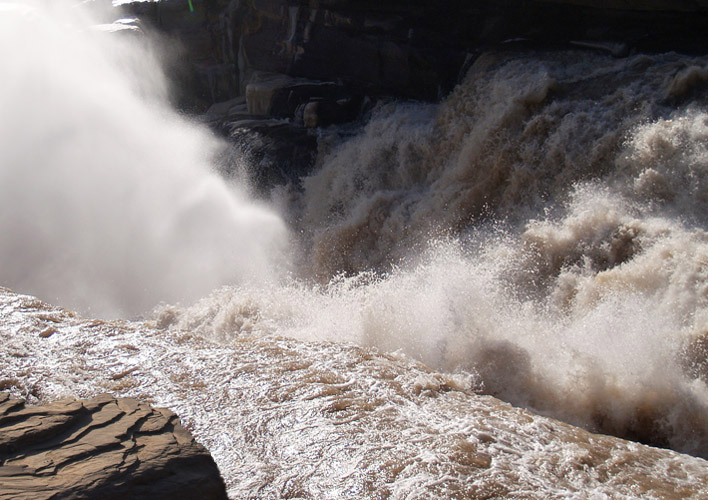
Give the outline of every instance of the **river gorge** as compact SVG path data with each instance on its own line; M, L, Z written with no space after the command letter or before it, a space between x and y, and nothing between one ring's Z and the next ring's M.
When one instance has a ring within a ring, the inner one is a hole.
M640 37L618 40L616 26L594 40L551 39L489 26L472 50L457 31L431 49L435 22L402 30L410 12L376 12L377 25L344 18L348 2L314 5L235 2L172 2L114 6L109 2L0 2L0 51L6 76L0 83L0 283L1 389L36 403L108 392L168 407L213 455L232 498L703 498L708 492L708 184L708 55L689 34L664 51ZM377 70L340 63L331 82L314 62L331 56L327 48L308 42L338 39L343 54L378 46ZM278 50L265 44L269 23L280 28ZM586 15L585 36L600 23ZM205 63L208 49L222 59ZM200 36L212 33L210 50Z

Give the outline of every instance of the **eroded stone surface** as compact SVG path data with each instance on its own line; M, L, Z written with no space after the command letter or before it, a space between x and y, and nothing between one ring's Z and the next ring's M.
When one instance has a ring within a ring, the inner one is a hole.
M226 499L225 487L215 463L204 447L197 443L182 426L177 416L168 410L158 409L129 398L116 399L106 394L87 400L63 400L40 406L26 406L23 401L10 398L7 393L0 393L0 499L13 499L132 498Z

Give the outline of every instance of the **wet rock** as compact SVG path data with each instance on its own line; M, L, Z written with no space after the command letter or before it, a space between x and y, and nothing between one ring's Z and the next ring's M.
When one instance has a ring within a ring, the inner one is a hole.
M248 113L246 100L244 96L240 96L230 100L213 104L207 111L207 112L200 117L203 122L207 124L222 135L227 136L230 131L229 123L235 122L241 120L246 120L254 117Z
M323 127L335 124L344 123L355 119L361 108L361 100L354 98L346 98L335 100L315 98L302 107L302 120L305 127L312 128Z
M568 48L572 46L608 52L618 57L627 55L631 47L640 50L704 50L706 39L700 27L708 18L708 5L702 2L672 2L590 1L537 0L526 2L515 0L484 0L473 2L450 0L435 3L419 1L395 1L383 3L367 1L323 0L309 5L275 0L254 0L234 18L234 30L240 34L238 39L239 67L242 83L250 81L253 72L266 71L319 80L340 81L345 85L372 95L383 94L434 101L446 93L456 84L467 55L512 40L525 40L524 47L534 46Z
M173 413L165 409L155 409L146 404L127 398L115 399L107 394L88 400L63 400L41 406L26 406L24 401L10 398L7 393L0 393L0 499L26 500L55 499L147 499L162 498L185 499L226 499L224 483L213 460L205 448L195 442Z
M305 128L291 123L285 120L256 118L227 123L225 127L231 128L227 137L241 157L249 177L257 190L264 193L268 192L273 186L294 183L309 173L315 162L317 151L317 137ZM223 171L227 176L233 172Z
M282 87L272 80L259 87L254 88L247 96L212 105L201 120L228 141L231 145L216 162L220 171L225 177L238 177L244 170L256 191L265 194L274 186L300 182L300 178L309 173L315 162L318 146L317 133L306 128L303 124L303 109L309 104L301 104L292 112L298 119L274 118L268 112L292 105L284 97L288 95L284 89L290 90L290 97L300 103L303 94L293 94L303 89L287 77L283 79L274 78L278 82L286 82L288 86ZM320 126L328 120L332 123L343 118L330 114L324 106L318 120ZM345 98L342 102L343 108L351 107Z
M242 18L240 45L240 69L246 81L250 81L250 75L258 71L269 71L318 80L342 82L345 87L369 94L382 94L425 99L437 99L441 85L450 88L453 84L464 56L449 44L441 34L426 35L434 31L425 26L424 18L432 9L420 3L405 4L398 2L384 6L366 2L323 2L317 7L288 5L284 3L255 0ZM419 43L411 42L415 33Z
M294 78L283 74L261 73L254 73L252 80L247 86L245 95L247 104L248 112L253 115L270 116L278 118L294 118L299 120L298 110L310 102L314 101L345 102L354 102L355 100L346 88L333 82L312 80L301 78Z
M314 97L333 99L321 94L323 86L333 86L355 95L388 96L436 101L455 86L470 57L501 44L522 49L541 47L574 48L606 52L621 58L634 50L704 52L708 38L703 28L708 21L708 1L559 0L495 0L426 2L421 0L374 2L370 0L321 0L309 3L289 0L253 0L246 2L223 0L163 0L159 2L136 2L121 7L130 15L134 15L170 38L170 48L178 53L168 71L182 94L190 96L192 109L202 112L211 104L249 93L271 95L249 111L253 114L269 114L279 117L290 116L299 105L306 104ZM297 98L289 100L269 86L273 79L263 81L263 74L280 75L276 88L297 86ZM287 83L286 78L308 80Z

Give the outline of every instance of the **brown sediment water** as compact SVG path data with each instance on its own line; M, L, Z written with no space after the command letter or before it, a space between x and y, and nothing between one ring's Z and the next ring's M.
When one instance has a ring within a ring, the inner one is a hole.
M496 53L482 56L455 90L440 104L392 103L378 105L360 132L323 140L316 170L298 188L276 188L269 203L253 201L246 185L228 183L213 173L213 161L224 145L168 108L164 83L149 43L77 29L85 21L50 6L0 10L0 53L11 77L0 81L0 264L0 284L94 317L119 319L91 321L8 291L2 294L3 387L40 399L108 391L151 399L183 416L216 457L234 496L368 498L385 491L391 497L563 497L587 490L611 497L700 497L705 487L704 461L600 436L535 415L540 413L584 428L704 457L708 456L708 397L705 337L708 326L708 196L708 110L702 97L708 83L708 59L675 54L635 55L622 59L579 51Z
M190 332L155 329L150 323L88 320L30 297L0 289L1 338L5 355L0 385L35 402L56 399L69 394L86 397L103 392L134 397L173 409L193 435L211 451L225 479L230 498L498 498L703 498L708 487L708 467L702 459L597 434L531 413L480 393L479 380L472 375L439 373L400 354L383 354L374 349L329 342L323 343L248 335L216 344ZM50 338L40 337L47 323L57 330Z

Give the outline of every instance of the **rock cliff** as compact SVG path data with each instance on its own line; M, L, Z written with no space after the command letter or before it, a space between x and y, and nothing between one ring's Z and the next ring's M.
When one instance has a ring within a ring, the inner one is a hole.
M272 100L287 101L289 115L299 106L318 99L338 101L352 94L385 94L415 99L436 100L454 86L460 74L480 50L500 45L558 47L581 46L622 55L630 50L705 52L708 38L703 28L708 20L708 1L561 0L439 0L435 2L418 0L379 2L365 0L192 0L193 12L183 0L163 0L157 3L135 3L126 8L150 25L182 42L186 62L191 65L194 97L201 105L247 94L250 85L266 80L269 88L273 89L272 75L286 75L311 81L278 81L298 90L288 101L290 90ZM256 107L249 102L249 111L254 114L282 114L287 108L285 102ZM329 86L315 85L313 81L328 82ZM262 83L253 90L264 88Z
M435 2L418 0L379 2L364 0L177 0L135 3L122 7L168 38L173 55L167 70L174 84L176 105L197 115L209 110L204 119L232 142L246 162L257 187L266 192L274 185L297 181L311 170L318 154L314 130L364 117L376 102L392 98L437 101L450 92L473 63L484 51L553 50L575 49L608 53L620 58L634 52L678 51L703 54L708 49L708 1L560 0L439 0Z
M198 444L181 425L178 418L169 410L152 408L147 404L128 398L116 399L106 394L87 400L62 400L42 406L25 406L24 401L10 398L7 393L0 393L0 499L26 500L57 499L149 499L160 498L183 499L226 499L225 487L215 463L204 447Z

